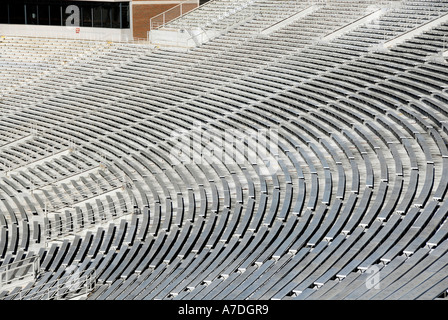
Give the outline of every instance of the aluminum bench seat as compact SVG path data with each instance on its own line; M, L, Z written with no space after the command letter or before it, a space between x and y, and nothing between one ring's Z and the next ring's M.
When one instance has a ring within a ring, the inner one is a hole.
M57 252L58 248L57 244L53 244L48 251L47 251L43 261L42 261L40 266L41 270L47 271L48 268L51 264L54 258L55 253Z
M134 214L131 219L130 226L128 232L127 231L123 242L128 245L132 245L137 235L137 231L141 217L139 215L135 214Z
M404 261L404 257L399 257L390 264L385 266L381 265L376 265L377 270L374 269L370 272L366 272L359 274L353 273L346 278L347 280L351 275L355 275L355 279L349 283L346 284L346 287L339 290L336 285L335 290L329 290L328 294L324 294L323 297L325 299L327 295L332 295L331 298L334 299L341 299L354 300L359 298L364 292L368 290L368 286L366 286L369 277L378 276L379 272L385 276L394 270L395 267L400 265Z
M88 253L87 251L87 256L90 258L94 258L98 253L100 249L101 243L102 243L105 236L105 232L103 228L101 227L97 229L96 234L91 246L90 247Z
M204 283L212 283L216 279L223 276L223 272L233 263L237 263L239 259L239 254L244 251L247 246L250 242L254 235L250 232L247 232L241 240L237 235L233 236L229 241L225 248L222 252L221 256L223 260L204 278Z
M268 212L267 213L264 217L262 224L271 227L274 222L279 206L280 198L280 190L278 189L273 189L272 194L271 201Z
M435 262L443 256L446 256L446 248L440 246L427 254L425 257L413 265L411 266L405 263L403 265L403 274L408 274L410 277L410 281L404 283L400 281L396 281L399 276L395 274L386 278L387 282L383 283L383 290L374 294L371 290L369 296L373 299L384 299L389 295L393 296L395 294L398 296L404 292L396 289L400 288L404 289L408 284L406 283L412 284L412 287L415 287L422 278L424 278L425 273L424 270L434 264L433 268L439 269L446 264L446 259L441 259L439 263Z
M338 198L331 205L328 209L328 213L324 216L322 221L319 223L319 227L313 234L311 238L307 241L306 246L309 247L315 247L324 237L333 225L337 216L340 212L342 207L342 200Z
M359 226L336 250L335 254L328 257L321 266L317 268L314 272L293 290L293 292L298 293L302 292L303 290L312 285L320 286L320 279L324 279L334 272L336 273L340 268L332 266L336 263L338 257L340 257L349 250L353 242L357 241L364 229Z
M113 243L112 240L113 236L111 237L109 241L111 241L109 245L111 249L119 249L123 243L124 240L127 232L128 232L128 223L126 220L122 219L120 222L120 224L113 240Z
M8 232L6 227L2 226L1 228L0 226L0 245L1 243L0 252L0 258L5 258L7 250L8 244Z
M291 182L290 184L286 184L284 193L285 195L283 200L282 207L279 213L277 218L282 220L285 221L289 215L289 213L291 209L292 200L293 196L293 186Z
M403 186L403 177L401 176L396 176L395 179L394 184L392 188L391 195L389 199L379 213L377 217L377 219L384 220L388 218L395 208L400 197L402 192Z
M437 206L433 200L422 212L418 219L414 223L413 227L418 228L419 232L418 236L405 248L404 253L411 254L424 243L427 242L429 246L428 239L438 228L444 221L444 217L447 211L447 206L445 203L441 206Z
M70 244L69 248L66 255L61 263L61 267L67 267L73 264L76 264L75 259L77 255L80 251L81 250L81 246L83 242L81 237L77 235L76 234L73 240Z
M156 235L157 235L161 226L160 225L161 221L162 209L160 203L155 203L155 209L152 216L152 222L150 222L149 233L149 234Z
M236 271L246 259L256 251L258 246L261 245L268 232L267 228L263 225L256 234L252 236L251 233L246 234L244 238L241 241L238 247L242 250L234 250L231 255L232 258L229 258L227 261L231 264L227 264L224 270L221 271L220 276L227 277ZM238 253L238 255L235 254Z
M294 287L293 281L298 275L300 271L305 270L320 253L326 248L328 244L326 241L322 241L310 252L309 248L303 248L299 251L287 261L282 268L282 272L275 274L268 280L262 288L262 290L255 292L251 295L251 299L271 299L275 300L283 298L289 294L291 290L287 287L291 286ZM298 272L294 271L296 268Z
M343 205L342 211L339 215L335 222L331 227L331 228L325 235L325 239L331 240L335 238L342 230L352 213L358 200L358 198L356 194L351 194L344 204Z
M116 281L121 279L121 274L131 262L135 259L138 252L140 248L140 241L137 241L132 247L128 247L125 243L120 249L120 253L123 249L124 252L128 248L127 252L123 254L124 258L122 260L118 260L118 256L116 259L117 263L115 264L115 268L109 267L109 273L103 274L102 276L106 283L112 284Z
M183 287L182 283L187 276L192 275L195 271L198 265L200 265L209 254L209 250L206 248L200 252L186 268L182 270L183 276L180 276L166 286L159 286L158 290L153 290L149 291L148 288L142 294L144 300L151 300L155 298L161 298L159 299L166 298L170 294L176 294L180 293L181 289L175 289ZM143 295L148 294L145 296Z
M238 268L239 271L243 271L253 264L257 264L259 265L265 262L272 254L275 250L277 246L275 243L276 237L283 237L284 234L288 234L290 232L293 225L292 223L286 224L283 228L283 224L280 220L276 220L266 236L260 244L258 248L253 251L242 263ZM292 216L291 220L295 220Z
M16 224L11 224L8 229L9 232L11 232L11 236L9 238L9 243L7 251L13 253L11 254L16 254L19 249L19 226Z
M219 243L216 247L211 250L211 252L199 267L192 273L188 276L184 278L183 282L176 287L176 288L172 290L171 294L176 293L180 293L179 289L184 288L182 291L188 290L189 291L194 291L203 281L204 277L212 271L222 262L226 255L224 254L225 250L223 250L224 246L224 243Z
M426 300L432 300L442 295L446 290L447 281L447 277L440 273L435 273L430 279L415 289L410 291L398 299L403 300L409 300L413 299Z
M120 279L119 281L114 282L114 288L109 291L105 291L100 295L95 299L97 300L117 300L118 298L126 289L131 287L131 285L135 284L137 281L138 277L135 273L133 275L125 280L124 279ZM90 295L87 299L89 300L92 299Z
M434 185L434 178L435 172L434 164L432 163L428 163L426 164L425 173L425 177L424 184L422 188L420 193L417 195L415 201L414 199L414 204L418 206L422 207L425 205L429 198Z
M141 261L137 267L134 272L140 274L145 270L149 268L153 269L155 268L150 267L150 263L152 263L156 255L162 248L165 242L167 236L165 231L161 231L155 238L155 240L151 247L149 252L145 257L145 259Z
M424 293L426 289L430 288L438 283L442 279L446 278L446 275L444 275L442 270L446 267L447 261L447 256L446 252L444 255L439 258L434 262L431 265L427 264L427 267L420 272L417 276L412 278L412 279L388 296L386 297L389 299L404 299L412 297L416 298L419 294ZM438 294L442 293L441 290ZM417 273L416 269L414 272ZM438 297L434 296L433 298Z
M175 241L176 241L179 234L179 232L178 227L173 227L173 228L168 234L164 242L163 247L161 247L159 251L148 266L148 267L153 269L158 265L161 263L165 263L165 257L169 252L174 245Z
M384 274L379 283L384 288L394 281L399 277L400 277L404 274L414 265L426 257L430 249L421 248L411 256L407 259L401 258L397 260L399 265L392 269L393 270L389 269L390 272ZM357 299L368 299L372 297L378 293L377 290L372 290L375 288L362 288L363 290L361 294L357 294ZM393 260L389 263L391 264L396 260ZM384 269L386 269L387 265L386 266Z
M21 226L20 243L18 247L22 250L27 251L29 251L28 250L30 243L30 227L28 221L24 220L22 221L21 222Z
M439 245L442 241L444 237L447 234L448 226L445 219L443 222L438 221L440 225L441 222L442 224L431 237L426 243L427 246L432 247Z
M364 216L368 207L369 207L370 202L371 198L373 192L371 188L367 187L366 186L359 201L357 208L355 209L345 225L343 227L342 232L347 234L351 232L357 227Z
M68 240L64 240L62 244L58 249L57 255L54 258L54 259L51 264L48 268L49 271L53 271L53 272L58 270L65 258L71 245L69 241Z
M103 241L99 250L100 253L106 253L111 247L112 239L114 238L116 231L117 228L116 228L115 224L111 223L110 225L109 223L108 229L105 236L104 241Z

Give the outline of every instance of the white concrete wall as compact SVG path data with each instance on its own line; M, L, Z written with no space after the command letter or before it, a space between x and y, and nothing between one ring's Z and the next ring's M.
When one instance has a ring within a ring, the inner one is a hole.
M49 26L25 25L10 25L0 24L0 35L7 36L27 36L32 37L55 38L81 39L90 40L122 41L132 40L133 38L131 29L120 29L98 28L81 27Z

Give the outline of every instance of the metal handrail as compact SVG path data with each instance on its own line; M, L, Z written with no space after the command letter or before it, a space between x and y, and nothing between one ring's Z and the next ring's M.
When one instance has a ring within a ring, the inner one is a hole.
M44 223L45 236L47 240L54 240L89 228L89 226L85 227L80 226L86 224L85 220L91 218L101 218L101 223L106 222L106 211L104 208L97 211L91 210L87 210L87 214L78 219L71 221L60 222L52 221L51 222L47 221ZM113 216L113 219L117 219L125 216L139 211L138 209L130 210L125 210L124 208L128 203L125 198L124 200L119 200L113 203L118 205L122 209L117 214ZM98 216L94 215L97 212ZM132 204L135 206L135 203Z
M23 300L37 300L44 299L48 300L55 299L59 299L68 295L69 294L78 293L78 295L84 294L88 294L94 290L96 285L96 269L85 270L81 276L75 272L49 282L32 287L26 292L20 291L15 297L16 299Z
M150 19L150 30L159 29L165 27L167 24L177 20L181 18L187 14L191 14L192 12L197 10L201 8L206 5L211 5L209 4L219 1L217 0L211 0L186 12L182 12L182 9L180 15L168 21L164 18L161 25L157 26L155 26L154 19L165 14L166 16L166 13L175 9L179 6L185 4L183 3L190 2L191 4L191 0L186 0L175 6L155 16ZM256 1L253 0L245 2L247 4L251 4Z
M40 257L36 255L19 261L17 261L0 267L0 288L14 280L22 279L31 274L33 275L34 279L36 279L40 271Z
M193 9L188 11L188 13L192 13L192 12L197 10L201 8L206 5L209 5L214 2L219 1L217 0L210 0L206 2L201 5L197 6L199 7L193 8ZM171 22L181 18L183 16L180 16L170 21Z
M186 0L182 2L181 2L175 6L157 15L150 18L150 30L158 29L164 27L167 23L180 18L186 14L186 13L190 13L193 10L195 10L204 5L217 0L212 0L185 12L182 10L184 4L189 3L197 3L197 1L195 0ZM172 11L177 8L180 8L180 15L166 22L166 17L165 19L166 14L170 11ZM156 18L160 17L161 15L162 17L162 25L155 27L155 23L154 22Z
M225 34L239 26L245 23L254 19L257 15L257 13L254 13L250 15L242 20L229 25L225 29L220 32L220 36L221 35ZM187 44L188 43L195 38L199 38L199 36L202 40L201 43L203 43L203 40L204 36L207 36L207 30L201 28L201 32L198 34L194 36L192 36L187 40Z

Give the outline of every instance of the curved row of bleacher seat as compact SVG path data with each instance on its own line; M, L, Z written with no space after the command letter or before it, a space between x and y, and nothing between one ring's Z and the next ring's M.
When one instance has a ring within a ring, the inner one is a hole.
M327 43L314 40L363 15L361 5L358 16L344 15L346 5L332 5L267 36L246 39L236 30L188 53L146 52L122 64L110 63L110 67L90 78L79 72L76 85L61 90L54 82L37 82L34 87L5 96L0 107L8 110L21 98L28 99L26 107L0 119L2 123L18 126L35 121L40 135L20 141L21 131L0 152L5 158L2 194L1 237L3 265L36 251L40 255L42 274L36 282L2 295L7 299L44 297L57 278L94 269L99 286L89 299L248 299L323 298L436 298L445 290L444 277L436 272L444 267L447 229L446 178L443 174L447 160L444 99L447 79L434 76L446 65L425 60L432 53L409 40L387 52L370 51L368 46L396 36L446 11L443 2L437 14L425 6L434 16L413 9L420 6L420 1L404 1L402 7ZM277 134L277 150L268 157L248 157L255 148L246 132ZM367 270L373 265L379 268L384 291L366 287ZM259 53L292 32L298 40L264 56ZM312 39L299 27L334 16ZM197 125L220 138L230 131L235 141L201 141ZM195 147L187 159L172 151L175 146L190 150L190 140ZM397 28L390 28L406 12L416 18ZM247 152L242 152L233 148L236 138L243 138ZM443 35L435 33L431 46L443 48ZM43 196L23 194L27 186L42 190ZM36 88L52 87L53 96L45 97ZM177 141L172 134L181 131L192 139ZM46 248L40 244L56 237L64 239ZM222 51L222 42L236 41L239 45ZM70 115L63 109L68 102L75 107ZM257 19L274 20L278 12ZM223 151L230 161L213 156ZM252 20L239 30L251 30ZM357 46L360 34L367 40ZM67 151L62 157L52 150ZM413 60L401 59L403 52Z
M80 61L100 52L109 50L107 42L85 41L79 41L77 47L72 49L70 40L56 39L46 39L24 38L15 37L14 39L3 36L0 40L0 49L4 58L2 61L2 68L1 91L10 90L15 87L24 85L33 81L34 79L39 78L57 70L61 70L74 61Z

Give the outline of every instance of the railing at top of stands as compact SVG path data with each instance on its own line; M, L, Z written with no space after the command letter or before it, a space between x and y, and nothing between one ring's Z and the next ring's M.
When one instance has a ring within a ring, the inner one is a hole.
M185 10L184 6L187 4L197 4L197 0L186 0L181 2L175 6L151 18L150 19L150 30L158 29L164 27L167 23L179 18L190 12L199 8L216 0L211 0L201 5L196 7L189 10ZM174 17L170 19L169 14L173 13Z
M28 276L32 275L36 279L39 273L40 269L40 263L39 256L33 256L28 258L5 265L0 267L0 288L7 284L11 283L11 281L21 280Z
M150 30L159 29L165 27L169 23L171 23L183 17L187 13L191 14L192 12L197 10L201 8L206 5L210 5L213 2L217 2L217 0L211 0L201 5L191 9L187 11L181 9L183 8L178 6L190 2L191 4L191 0L186 0L178 5L165 11L158 15L151 18L150 21ZM239 9L247 7L250 4L254 3L257 0L250 0L244 2L240 1L234 6L230 9L235 9L235 8ZM174 13L174 17L170 19L166 16L169 14L176 11L176 9L178 14ZM232 10L230 10L226 13L228 13ZM237 13L240 10L236 10ZM217 20L223 20L222 19Z
M222 31L223 34L236 27L252 19L257 15L261 15L261 9L258 7L254 8L250 7L245 15L241 20L236 22L232 21L228 21L227 23L224 23L224 28ZM238 6L233 8L232 10L221 16L216 17L211 20L205 22L200 28L206 28L210 25L215 24L224 20L232 14L235 14L248 7L256 1L251 0L246 2L245 2Z

